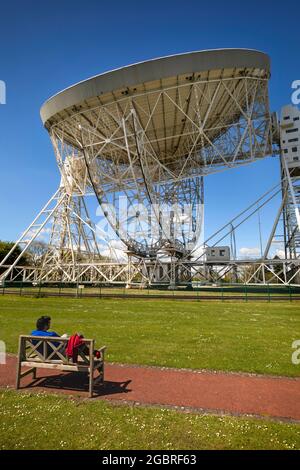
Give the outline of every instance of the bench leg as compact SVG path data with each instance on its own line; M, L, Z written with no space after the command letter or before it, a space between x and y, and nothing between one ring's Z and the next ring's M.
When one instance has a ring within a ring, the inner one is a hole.
M104 362L98 370L100 378L100 381L103 386L104 380Z
M93 393L94 377L94 372L92 368L91 369L89 375L89 397L91 398L93 397Z
M16 384L15 388L18 390L20 387L21 371L21 364L19 360L18 358L18 361L16 375Z
M19 339L18 353L17 362L16 379L16 389L18 389L20 388L21 370L21 360L22 350L22 340L20 337Z
M89 346L89 397L92 398L93 396L94 376L94 341L92 340Z
M103 385L104 381L104 367L102 363L101 367L97 367L98 376L94 379L94 385L99 383L102 385Z

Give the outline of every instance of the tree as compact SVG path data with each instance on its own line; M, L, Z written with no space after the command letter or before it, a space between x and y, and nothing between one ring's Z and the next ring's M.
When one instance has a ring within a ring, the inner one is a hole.
M0 240L0 262L2 261L12 248L14 245L14 243L13 242L9 242L3 241ZM13 263L20 254L21 252L21 250L19 246L17 246L13 253L10 256L5 263L5 264L9 265Z
M275 264L269 268L282 280L284 280L283 265L282 263L278 263L280 264ZM281 260L281 258L277 255L276 254L273 258L273 260ZM274 281L277 282L277 279Z
M1 241L0 239L0 262L5 258L14 245L14 243L13 242ZM5 262L5 266L13 264L16 259L18 258L21 253L21 249L18 245L15 249ZM22 256L20 260L18 261L18 265L26 264L27 260L27 256ZM0 268L0 273L5 271L5 268L1 267Z
M34 241L29 247L27 251L27 259L30 265L35 266L39 266L41 265L46 254L48 250L48 244L42 241Z

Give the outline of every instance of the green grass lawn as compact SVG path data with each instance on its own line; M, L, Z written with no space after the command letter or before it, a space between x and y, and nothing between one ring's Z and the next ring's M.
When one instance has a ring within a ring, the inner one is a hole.
M103 401L85 402L55 395L20 393L3 390L0 394L0 449L146 449L278 449L300 449L300 425L267 421L255 419L182 413L171 410L128 406L115 406Z
M218 370L239 371L278 375L300 376L300 366L291 364L292 341L300 338L300 306L295 302L266 303L202 302L163 300L145 300L45 298L36 298L12 296L0 296L0 340L5 341L9 352L16 352L18 335L31 332L38 316L46 314L52 316L52 326L59 334L81 332L87 337L95 338L99 346L108 345L107 361L114 362L200 369L204 368Z

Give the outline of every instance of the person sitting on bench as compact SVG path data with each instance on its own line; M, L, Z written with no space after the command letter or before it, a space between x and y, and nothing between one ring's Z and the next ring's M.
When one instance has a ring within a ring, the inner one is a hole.
M50 327L51 321L51 317L49 316L43 316L39 318L38 319L36 323L36 329L31 332L32 337L33 336L40 336L59 337L60 335L54 331L48 331Z
M75 363L77 360L79 350L80 348L84 355L89 355L89 349L81 340L85 337L81 334L75 334L70 337L68 344L61 345L60 352L67 355L67 357L72 358ZM36 325L36 330L33 330L31 334L32 336L36 336L59 337L60 335L54 331L48 331L50 327L51 321L51 317L47 316L42 316L37 320ZM100 358L100 354L98 350L94 350L93 353L96 358ZM43 346L41 344L37 349L42 355L42 350ZM57 347L60 343L53 341L53 345ZM51 348L48 344L48 354L52 353L51 352ZM51 359L59 359L56 354ZM68 337L67 333L61 336L66 338ZM32 344L37 344L38 340L34 340Z
M38 319L36 323L36 329L31 332L32 337L33 336L40 336L55 337L59 337L60 335L54 331L48 331L50 327L51 323L51 317L49 316L43 316L39 318ZM41 344L37 349L37 351L41 354L43 354L43 345ZM63 354L65 349L65 345L61 345L60 350ZM47 354L51 354L51 348L48 344ZM60 345L59 344L58 342L53 341L53 345L56 347ZM37 344L38 340L36 340L31 342L33 342L33 344ZM60 337L67 337L66 333ZM52 358L54 359L57 358L56 355Z

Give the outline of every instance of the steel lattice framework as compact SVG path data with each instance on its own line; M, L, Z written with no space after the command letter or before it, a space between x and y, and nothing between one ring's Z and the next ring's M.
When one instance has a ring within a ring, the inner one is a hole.
M50 132L59 166L63 169L65 160L71 153L76 159L85 161L91 185L111 225L130 251L143 256L155 255L157 251L166 246L178 253L186 254L198 239L201 220L199 209L203 201L203 176L217 171L253 161L271 153L271 129L268 111L268 94L267 79L244 77L213 80L193 80L189 77L188 83L126 97L105 105L100 105L76 113L51 127ZM187 206L192 210L188 225L176 224L172 233L170 219L162 220L163 209L167 206L178 208L175 217ZM119 211L112 209L117 207L120 194L126 195L129 209L122 219ZM132 217L135 221L133 235L127 231ZM150 225L154 235L149 237ZM149 220L150 214L154 221Z
M99 280L131 282L138 273L141 282L151 283L159 279L171 284L182 281L189 281L196 274L207 276L203 263L193 257L202 229L204 196L203 192L204 176L252 162L272 154L272 121L269 109L268 82L270 75L269 57L260 52L240 49L229 49L176 55L137 64L94 77L63 91L46 102L41 111L43 122L50 135L61 176L60 188L16 244L23 249L16 262L0 275L0 279L12 279L20 274L27 279L76 282L86 280L92 282ZM110 259L104 259L98 246L96 229L90 218L85 200L87 193L95 195L109 224L126 249L128 261L120 263ZM22 266L16 271L19 259L51 221L48 251L43 258L43 265L36 268ZM121 207L126 198L126 209ZM0 265L5 267L6 257Z

